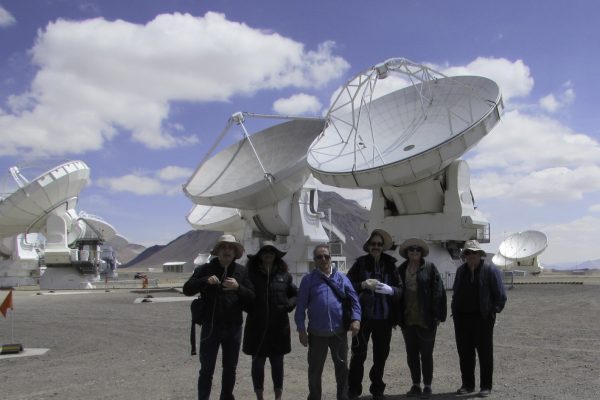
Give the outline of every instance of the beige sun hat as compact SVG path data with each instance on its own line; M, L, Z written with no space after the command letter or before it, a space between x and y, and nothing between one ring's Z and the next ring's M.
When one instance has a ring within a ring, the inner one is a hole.
M486 256L486 252L481 247L478 241L476 240L469 240L464 243L463 248L461 252L461 257L466 249L474 252L478 252L481 256L485 257Z
M250 258L258 256L262 252L268 249L272 250L275 254L276 254L277 258L281 258L285 256L287 253L279 249L273 241L268 240L263 242L262 242L261 246L257 253L253 255L249 255L246 257Z
M241 258L244 252L244 248L242 244L238 242L234 236L230 234L225 234L220 237L215 245L211 251L210 254L214 256L218 256L218 251L220 246L224 244L233 244L235 247L235 259Z
M365 252L369 252L369 247L368 245L371 240L374 236L379 236L382 238L383 242L383 251L385 251L389 250L392 246L393 242L392 238L389 233L382 229L376 229L371 232L371 233L369 237L365 243L363 245L363 249Z
M418 238L411 238L404 241L399 247L399 253L403 258L407 259L407 251L409 247L415 246L419 247L423 250L422 255L423 258L427 256L429 252L429 248L427 243L423 240Z

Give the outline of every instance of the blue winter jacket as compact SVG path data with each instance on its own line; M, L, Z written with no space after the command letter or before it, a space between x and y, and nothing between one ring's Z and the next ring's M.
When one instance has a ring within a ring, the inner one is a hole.
M344 332L342 305L340 301L333 291L325 281L325 275L317 269L302 278L297 299L295 315L295 321L298 331L302 332L307 330L310 333L319 336L329 336L335 333ZM357 295L352 285L346 276L335 269L330 277L340 290L350 297L352 304L352 320L361 321L361 310ZM306 328L305 321L308 314L308 329Z

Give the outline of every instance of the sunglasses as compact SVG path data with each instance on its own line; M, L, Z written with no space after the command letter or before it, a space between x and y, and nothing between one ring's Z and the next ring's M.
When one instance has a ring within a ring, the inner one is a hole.
M474 251L468 250L464 250L463 253L463 255L467 255L465 256L472 255L479 253Z
M313 258L316 260L328 260L332 257L331 256L327 254L322 254L324 255L317 255Z
M408 251L418 252L422 252L422 251L421 247L416 246L412 246L407 248Z
M383 247L383 243L381 242L369 242L370 246L375 247Z

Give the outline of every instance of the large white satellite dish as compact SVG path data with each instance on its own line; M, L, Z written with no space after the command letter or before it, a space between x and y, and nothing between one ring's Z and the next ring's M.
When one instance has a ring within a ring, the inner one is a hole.
M206 161L202 162L190 179L184 186L184 191L195 204L245 209L258 209L274 203L289 196L299 189L311 173L306 164L306 150L310 144L322 131L325 123L323 119L295 119L270 127L250 136L244 129L245 138L221 151ZM235 124L242 125L246 115L237 112L229 121L225 131Z
M106 241L105 244L111 246L113 250L117 251L127 246L129 243L128 239L123 236L122 235L117 233L116 235Z
M512 260L522 260L532 258L542 253L546 248L548 244L547 236L543 232L532 230L514 233L509 236L500 244L499 249L500 254L506 258Z
M431 69L404 59L392 59L362 72L348 82L327 114L328 126L309 148L308 163L315 177L325 184L348 188L375 188L383 186L399 186L413 183L437 174L481 140L499 122L502 103L499 86L492 80L477 76L465 76L447 77ZM402 74L405 79L397 82L411 85L376 98L378 82L392 72Z
M51 169L32 179L25 177L19 167L11 167L10 172L18 187L15 191L0 199L0 237L13 236L20 233L38 232L44 225L46 216L59 208L66 210L73 209L76 203L78 195L88 182L90 174L89 167L82 161L70 161Z
M102 218L98 216L89 214L84 212L79 212L79 220L83 221L87 226L85 235L83 239L98 239L105 242L114 238L117 234L116 229L109 223Z
M461 76L449 77L426 66L401 58L393 58L360 72L342 87L327 114L327 125L324 131L310 146L307 161L314 176L322 182L335 187L372 189L373 196L369 218L369 230L380 228L389 232L397 243L415 236L429 242L430 254L437 254L436 263L447 270L441 272L452 272L461 247L466 240L476 239L484 243L489 242L489 223L483 214L476 208L470 186L470 174L467 162L458 159L488 134L499 121L503 105L500 89L494 81L481 76Z
M246 223L242 218L242 216L239 210L234 208L221 207L213 206L195 205L187 216L187 221L194 229L201 230L233 232L242 230Z
M315 244L328 241L328 236L321 222L323 215L317 211L318 198L316 194L316 184L306 161L306 150L324 128L326 120L319 118L268 116L246 113L236 113L230 119L214 145L184 187L184 192L196 205L187 216L187 220L194 228L202 230L223 231L234 234L244 245L248 254L257 251L261 240L269 239L275 241L287 251L286 259L292 273L298 278L307 272L312 259L310 251ZM246 129L246 117L285 119L289 121L268 127L250 135ZM243 133L241 140L213 155L214 151L225 135L233 125L239 126Z

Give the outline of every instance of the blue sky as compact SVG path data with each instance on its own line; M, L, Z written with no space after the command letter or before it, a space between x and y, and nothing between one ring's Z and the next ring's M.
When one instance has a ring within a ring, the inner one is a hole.
M330 103L333 92L359 71L396 56L431 65L445 74L485 75L500 84L506 107L502 122L463 158L469 161L476 204L491 222L492 243L484 247L494 253L504 235L535 228L548 234L549 246L540 259L545 264L600 259L600 158L598 104L600 62L598 53L600 5L587 1L506 1L499 3L480 1L266 1L70 0L0 0L0 172L16 164L62 159L81 159L91 167L92 180L81 194L78 209L106 218L131 242L147 245L164 244L190 228L184 218L193 205L180 190L234 112L239 111L308 115L321 115Z

